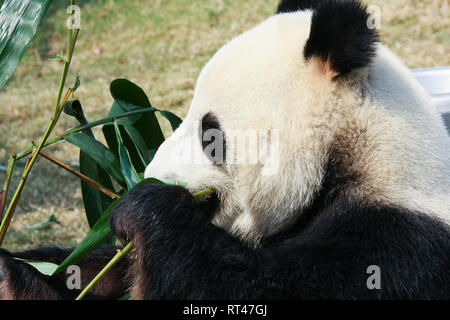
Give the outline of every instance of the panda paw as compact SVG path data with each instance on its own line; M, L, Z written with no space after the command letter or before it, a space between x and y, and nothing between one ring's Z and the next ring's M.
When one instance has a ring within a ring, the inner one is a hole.
M167 224L164 222L177 221L177 225L189 217L194 207L194 199L187 189L178 186L158 184L148 184L131 191L121 199L111 213L110 220L110 226L113 233L122 241L135 241L137 235L143 235L150 234L156 228L161 228L161 224Z

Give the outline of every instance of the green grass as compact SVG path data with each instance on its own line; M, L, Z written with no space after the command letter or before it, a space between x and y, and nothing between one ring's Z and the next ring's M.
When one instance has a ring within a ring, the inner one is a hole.
M109 83L116 78L127 78L141 86L149 96L155 107L170 110L184 118L192 97L196 79L202 67L217 49L235 36L255 25L273 13L278 1L222 0L126 0L78 0L81 5L82 22L80 35L67 83L71 84L77 72L81 74L82 84L74 96L82 102L87 118L91 121L105 116L112 103L109 91ZM0 91L0 164L5 165L10 153L18 151L33 141L39 140L52 113L61 67L60 63L47 60L64 49L66 38L66 5L69 1L58 0L54 3L25 56L8 85ZM78 180L41 158L33 170L4 243L6 249L15 250L48 245L74 245L82 239L88 228L84 214ZM383 40L410 67L423 67L450 64L450 23L448 18L450 8L445 9L446 0L374 0L366 3L379 5L382 11L381 32ZM64 141L47 151L53 155L76 167L78 159L78 150ZM44 220L54 213L62 225L53 224L44 230L29 230L24 227ZM77 124L71 118L63 116L55 131L56 135ZM21 171L19 167L14 177L16 184ZM170 133L168 124L164 122L164 132ZM0 183L4 179L0 171Z

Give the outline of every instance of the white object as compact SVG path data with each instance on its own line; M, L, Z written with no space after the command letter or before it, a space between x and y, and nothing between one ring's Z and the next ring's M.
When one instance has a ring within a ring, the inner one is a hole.
M424 87L439 111L443 114L450 113L450 66L445 66L443 67L435 67L418 69L412 70L414 75L422 86Z

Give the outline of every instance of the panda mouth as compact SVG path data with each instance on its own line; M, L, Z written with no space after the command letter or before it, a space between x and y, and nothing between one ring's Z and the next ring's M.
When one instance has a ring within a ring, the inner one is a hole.
M220 207L220 199L216 191L213 193L208 195L201 198L197 205L197 207L200 213L207 217L208 219L212 219L213 217Z

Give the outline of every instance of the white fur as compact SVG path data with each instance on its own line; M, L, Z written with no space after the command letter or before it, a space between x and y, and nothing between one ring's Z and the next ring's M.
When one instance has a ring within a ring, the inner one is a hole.
M159 149L154 159L146 169L145 176L183 181L188 183L189 190L196 191L208 187L216 189L222 202L220 211L214 219L213 223L256 244L261 237L276 232L290 223L303 208L309 205L321 184L329 149L337 135L345 136L354 159L352 166L367 177L356 191L368 202L390 204L426 212L450 221L450 140L439 115L431 106L428 97L403 64L384 46L379 45L376 56L370 68L353 72L349 79L332 82L329 77L318 72L314 61L306 62L303 57L303 48L309 35L311 12L305 11L274 16L236 38L219 50L204 68L199 77L191 107L183 124ZM204 115L210 111L214 113L224 129L278 129L280 137L279 154L279 170L271 176L261 175L261 164L245 165L227 164L222 167L213 165L202 152L197 126ZM203 164L182 163L173 158L173 149L184 149L193 144L192 153L202 158Z

